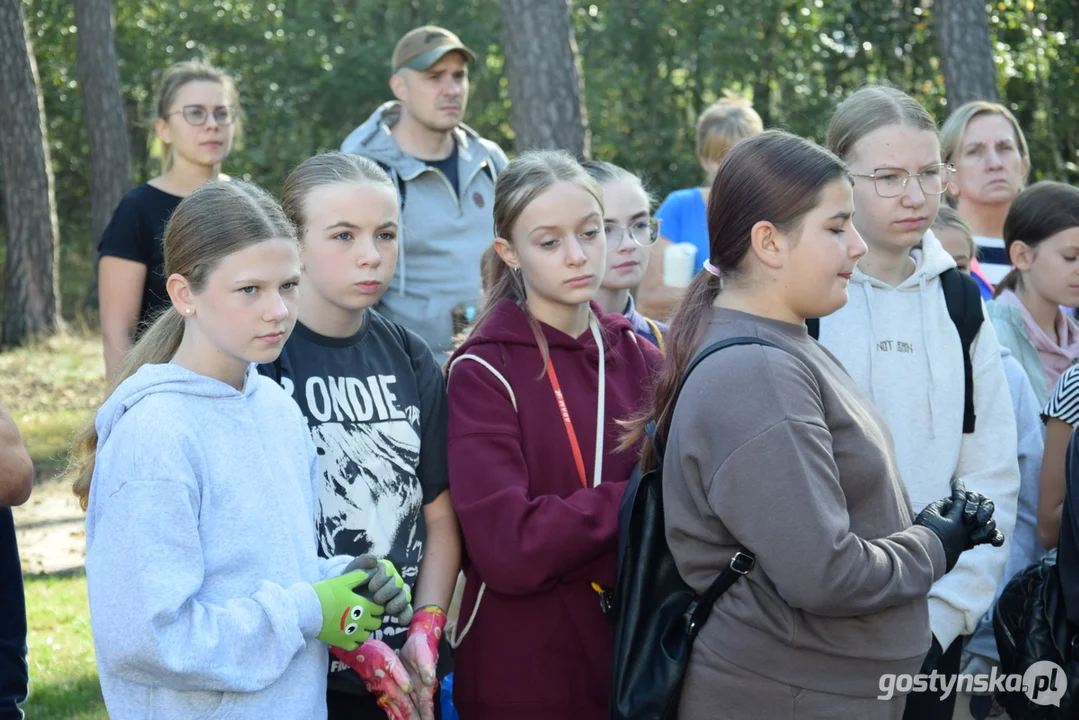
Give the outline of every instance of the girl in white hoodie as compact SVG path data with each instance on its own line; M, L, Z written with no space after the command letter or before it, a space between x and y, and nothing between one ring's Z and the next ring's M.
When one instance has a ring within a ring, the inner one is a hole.
M820 341L834 353L886 418L894 436L899 467L916 512L947 492L954 476L995 502L999 530L1010 537L1015 521L1019 479L1015 423L998 343L991 323L984 320L971 348L975 431L964 434L964 362L959 334L946 306L940 275L956 265L930 230L952 170L942 162L935 121L915 100L894 88L871 86L859 90L839 106L828 128L827 146L848 164L854 177L854 224L869 248L852 275L848 305L821 321ZM929 596L932 645L922 672L958 673L963 636L970 635L992 602L1009 553L997 548L979 548L963 556L953 571L934 584ZM926 720L952 717L954 693L946 700L931 692L910 696L904 717Z

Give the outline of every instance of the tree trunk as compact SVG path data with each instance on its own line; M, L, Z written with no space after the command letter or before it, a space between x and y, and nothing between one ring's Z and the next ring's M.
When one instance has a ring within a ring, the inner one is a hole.
M999 90L985 0L936 0L934 8L937 36L949 108L954 109L969 101L976 100L999 101Z
M569 0L500 0L501 24L511 102L510 117L516 136L515 146L518 152L530 149L564 149L580 157L588 157L590 153L590 137L584 105L584 82L579 60Z
M74 11L77 33L77 71L83 99L91 169L90 187L92 244L96 258L96 246L116 207L130 187L131 158L120 77L115 47L111 0L75 0ZM89 309L97 309L97 275L95 271L86 303Z
M4 303L0 345L18 345L34 337L55 333L58 324L59 302L57 267L59 245L57 216L55 210L54 181L45 133L44 106L40 91L40 83L21 0L0 0L0 129L0 167L3 171L4 212L6 236L6 263L4 277Z

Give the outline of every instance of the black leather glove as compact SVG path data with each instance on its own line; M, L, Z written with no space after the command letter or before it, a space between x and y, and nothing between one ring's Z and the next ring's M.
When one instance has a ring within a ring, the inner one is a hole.
M923 662L920 674L927 675L931 674L937 667L944 651L939 641L935 636L932 636L931 646Z
M967 493L962 480L957 478L953 480L951 497L936 501L928 506L916 517L914 524L927 527L935 533L941 541L946 557L946 573L954 567L961 553L980 544L990 543L996 546L1003 544L1003 535L997 530L992 516L994 509L992 502L977 493Z

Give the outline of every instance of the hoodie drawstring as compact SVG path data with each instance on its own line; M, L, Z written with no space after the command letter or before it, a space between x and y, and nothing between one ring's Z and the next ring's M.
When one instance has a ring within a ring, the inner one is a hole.
M929 435L930 439L935 439L935 420L936 414L935 401L936 397L934 368L929 351L928 327L929 323L926 298L928 285L926 275L922 274L919 279L919 302L923 354L927 363L928 375L928 403L930 420Z

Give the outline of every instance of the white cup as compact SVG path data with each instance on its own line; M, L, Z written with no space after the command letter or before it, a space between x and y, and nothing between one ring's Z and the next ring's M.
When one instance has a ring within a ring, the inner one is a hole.
M671 287L687 287L696 273L696 263L697 247L691 243L678 243L669 245L666 249L664 255L663 280L664 285Z

